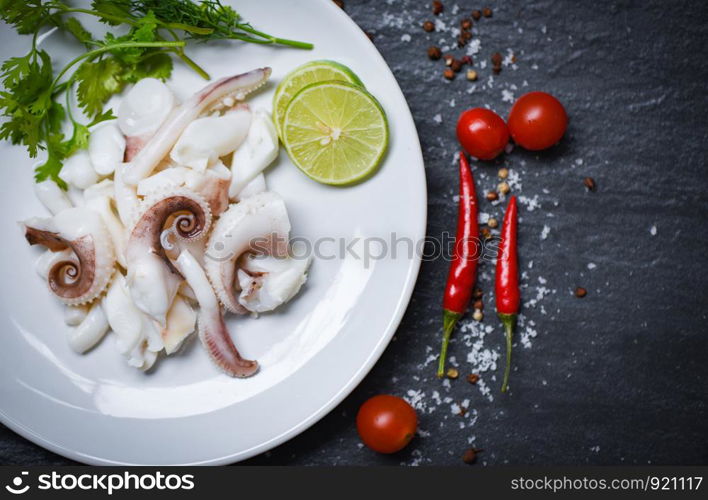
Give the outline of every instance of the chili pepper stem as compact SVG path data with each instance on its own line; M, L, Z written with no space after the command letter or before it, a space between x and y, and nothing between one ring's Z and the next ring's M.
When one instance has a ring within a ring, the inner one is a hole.
M437 378L442 378L445 373L445 366L448 347L452 332L457 322L462 315L462 314L445 309L443 311L443 338L437 373Z
M511 363L512 343L514 330L517 318L517 314L503 314L499 313L498 315L505 329L506 347L506 362L503 379L501 391L506 392L508 388L508 383L510 372Z

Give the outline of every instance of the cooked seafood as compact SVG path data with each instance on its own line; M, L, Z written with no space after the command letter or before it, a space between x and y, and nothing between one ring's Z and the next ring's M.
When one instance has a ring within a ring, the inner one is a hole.
M237 313L261 313L273 310L296 295L305 281L309 260L288 257L290 222L283 198L267 189L263 171L278 155L278 139L269 114L261 110L252 113L244 98L267 80L271 69L264 68L216 81L179 105L169 87L156 79L141 80L125 93L118 107L118 120L100 124L90 134L88 150L76 153L65 163L60 176L69 186L66 192L50 181L37 184L36 193L52 217L28 219L23 225L28 243L48 248L37 261L37 271L65 306L64 321L70 328L66 336L70 348L79 354L89 351L110 331L117 350L130 366L146 371L153 367L160 354L174 355L195 330L208 356L223 372L234 377L248 377L258 371L258 363L244 358L237 349L224 319L224 310Z
M135 185L142 179L148 176L162 159L166 156L177 141L184 130L203 113L212 109L218 109L245 99L247 95L264 85L271 73L271 69L266 67L254 70L247 73L220 79L195 94L188 100L174 110L165 121L132 160L124 180L131 185Z
M109 283L114 270L114 249L109 235L99 215L85 207L75 207L63 210L51 218L32 218L24 222L25 236L30 245L42 245L54 252L70 249L72 254L63 254L63 258L53 262L47 273L47 281L51 290L60 300L69 305L76 305L90 302L100 295Z
M235 199L244 188L278 157L279 145L277 133L270 116L262 109L253 114L251 125L244 143L234 154L231 162L232 176L229 192L230 198Z
M287 244L289 237L290 223L284 202L276 193L265 192L253 196L231 206L218 220L208 242L205 257L205 269L220 301L229 312L244 314L247 310L238 300L238 290L234 287L238 258L247 252L264 253L278 257L287 256Z

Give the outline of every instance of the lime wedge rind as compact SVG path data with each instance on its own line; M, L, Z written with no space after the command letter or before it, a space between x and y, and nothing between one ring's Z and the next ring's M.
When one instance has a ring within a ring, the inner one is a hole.
M324 81L310 84L302 88L291 100L286 110L283 122L282 137L285 148L294 164L309 177L324 184L342 186L358 183L368 178L377 170L388 147L389 133L385 112L376 98L358 85L340 81ZM313 105L325 106L329 111L343 109L342 113L330 113L326 118L315 109L310 109ZM336 130L341 132L339 139L330 143L327 134L321 130ZM336 100L347 100L347 106L340 106ZM302 123L302 120L313 120L317 123ZM350 129L346 126L355 122L357 126ZM347 109L351 103L352 109Z
M363 87L363 83L353 71L346 66L335 61L323 59L309 62L298 67L288 73L277 87L273 97L273 118L278 134L282 137L281 129L286 108L293 96L306 85L320 81L335 80L345 81Z

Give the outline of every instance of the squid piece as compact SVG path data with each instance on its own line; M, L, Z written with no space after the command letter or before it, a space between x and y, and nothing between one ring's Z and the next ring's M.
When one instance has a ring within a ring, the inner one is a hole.
M198 329L200 341L215 364L228 375L241 378L248 377L258 372L258 365L256 361L244 359L234 345L224 321L217 298L200 264L188 250L182 250L175 261L175 265L185 278L196 296L200 307L198 318Z
M128 269L127 281L133 300L138 308L153 318L162 326L166 326L166 316L179 287L182 278L171 263L169 258L177 255L169 255L175 240L179 243L199 242L207 235L211 224L211 214L208 203L199 195L182 187L165 193L151 196L144 201L142 213L131 230L126 251L126 257Z
M215 164L219 159L235 151L247 137L251 123L251 113L246 105L240 105L220 116L216 115L199 118L191 122L180 136L170 153L171 159L179 165L184 165L199 171L204 171L207 167Z
M108 290L103 301L103 305L107 319L111 329L116 335L116 345L119 352L127 358L130 365L146 371L155 363L157 352L163 348L162 340L155 328L152 320L135 306L127 286L125 277L119 272Z
M25 236L30 245L40 244L55 252L71 249L71 254L63 253L62 258L55 260L47 271L47 280L50 290L63 302L68 305L78 305L91 302L103 292L110 281L114 271L115 253L109 234L99 215L89 209L76 207L64 210L51 218L33 218L24 222Z
M187 167L177 166L166 168L151 176L144 179L138 184L137 193L143 197L154 192L164 192L181 187L185 187L201 195L207 202L214 217L219 216L229 206L228 190L231 178L231 173L228 168L219 161L213 166L203 172L199 172Z
M68 326L78 326L87 316L90 309L90 305L81 305L79 306L65 306L64 315L65 324Z
M179 349L186 338L195 330L197 318L197 314L192 307L186 298L177 295L174 300L167 314L166 327L161 329L161 335L166 354L169 355L175 352Z
M159 171L148 177L140 181L137 186L137 194L140 196L146 196L156 192L163 192L185 186L189 177L198 174L187 167L179 166L173 166Z
M73 206L71 201L63 190L52 180L46 180L35 184L34 185L35 193L40 201L49 211L53 215Z
M85 207L98 213L101 217L111 237L115 249L116 259L119 264L125 269L127 265L125 256L125 252L127 244L127 231L120 220L116 215L113 209L113 203L115 190L113 181L106 179L84 191Z
M94 347L105 335L109 329L108 321L103 309L101 303L97 301L91 307L86 316L78 326L67 333L67 340L71 349L80 354L84 353Z
M81 150L66 159L60 171L59 176L63 181L70 185L80 189L85 189L99 181L98 176L91 162L89 154L86 150Z
M173 110L157 131L140 150L131 161L130 166L123 179L126 183L133 186L151 173L162 159L168 154L188 125L205 112L223 106L225 101L244 100L247 95L265 84L271 73L271 68L264 67L239 75L223 78L207 86L178 107Z
M119 130L125 135L125 150L124 161L131 161L164 122L174 108L176 103L175 97L169 87L159 80L152 78L144 78L136 83L127 93L121 103L117 114Z
M194 172L186 180L186 186L190 189L200 194L207 202L214 218L219 216L229 207L229 200L228 191L231 180L231 171L220 161L200 175Z
M88 151L91 163L96 173L100 176L107 176L113 173L118 165L122 163L126 146L126 142L125 138L116 124L112 122L100 125L91 132L89 140Z
M135 187L125 183L123 179L125 171L129 164L123 163L116 167L114 175L114 198L117 211L122 223L126 227L131 227L138 214L140 203Z
M208 242L205 257L205 269L220 301L230 312L242 314L248 310L239 302L235 284L237 261L246 251L282 257L287 256L290 223L284 202L280 196L271 192L263 192L231 206L218 220Z
M257 256L250 254L244 257L237 273L238 282L242 291L239 296L239 301L242 306L254 313L268 312L287 302L295 296L307 279L306 272L311 259L279 258L268 256Z
M244 188L278 157L279 145L277 133L271 118L267 112L260 110L254 113L246 140L234 153L231 164L232 177L229 192L230 199L235 199Z
M255 177L238 192L235 198L238 202L244 199L266 191L267 187L264 175L261 173Z

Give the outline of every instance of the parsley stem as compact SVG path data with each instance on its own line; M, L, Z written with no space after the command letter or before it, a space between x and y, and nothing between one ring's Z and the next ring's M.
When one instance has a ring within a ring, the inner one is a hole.
M49 7L52 8L52 7L62 11L65 13L81 13L102 18L108 21L135 26L138 24L135 20L129 18L117 16L93 10L77 8L72 8L62 4L50 4Z
M210 80L210 75L200 66L196 62L186 55L184 51L178 48L176 51L177 56L186 64L191 68L205 80Z
M305 49L309 50L313 48L313 44L306 42L274 37L265 33L255 29L249 25L242 24L237 27L246 32L263 38L269 41L264 43L267 43L285 45L297 48Z
M213 33L215 29L209 28L203 28L195 26L188 25L183 23L161 23L162 27L169 29L174 29L192 33L202 35L209 35Z
M166 41L161 41L159 42L125 42L113 44L89 51L71 60L59 73L52 83L50 89L50 93L56 87L60 80L71 67L85 59L91 58L102 53L117 49L126 48L147 48L151 47L172 48L177 48L184 47L187 42L181 41L176 41L172 42Z
M127 17L123 17L88 9L76 8L68 7L62 4L52 4L49 6L61 10L65 13L81 13L101 18L105 20L120 23L128 24L136 27L139 23L134 19ZM201 35L210 35L215 31L211 28L203 28L182 23L165 23L156 18L156 22L162 27L168 29L177 29L183 31Z

